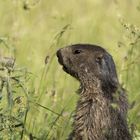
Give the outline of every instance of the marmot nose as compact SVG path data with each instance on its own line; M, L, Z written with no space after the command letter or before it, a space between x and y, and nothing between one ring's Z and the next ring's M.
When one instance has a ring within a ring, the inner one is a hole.
M63 60L62 52L61 49L59 49L56 54L58 58L59 63L62 64Z
M56 53L58 58L62 57L61 53L61 49L60 49L56 52L58 53Z

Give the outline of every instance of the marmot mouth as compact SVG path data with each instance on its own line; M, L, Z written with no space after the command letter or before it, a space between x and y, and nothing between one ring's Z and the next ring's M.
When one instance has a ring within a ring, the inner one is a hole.
M62 65L63 65L63 58L60 50L58 50L57 53L58 62Z
M60 50L58 50L57 53L58 63L59 61L60 65L62 65L64 71L69 74L73 76L74 77L76 77L76 75L69 67L68 68L64 62L62 54Z
M58 50L57 55L58 61L60 64L61 65L62 65L64 71L68 73L69 73L68 70L68 69L64 64L62 56L60 52Z
M67 67L63 62L63 59L62 59L58 57L58 61L60 64L61 65L62 65L63 70L67 73L71 75L73 75Z

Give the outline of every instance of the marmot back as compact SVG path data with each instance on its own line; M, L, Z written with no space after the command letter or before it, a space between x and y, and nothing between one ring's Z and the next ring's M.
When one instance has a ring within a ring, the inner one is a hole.
M83 44L76 44L61 49L57 51L57 55L59 63L63 66L64 71L71 75L80 81L81 85L80 92L80 98L77 104L76 112L75 114L73 128L74 126L73 132L69 135L69 140L75 139L76 140L130 140L132 139L128 129L127 120L127 107L128 109L127 99L124 90L120 87L117 76L115 65L111 55L107 51L101 47L95 45Z

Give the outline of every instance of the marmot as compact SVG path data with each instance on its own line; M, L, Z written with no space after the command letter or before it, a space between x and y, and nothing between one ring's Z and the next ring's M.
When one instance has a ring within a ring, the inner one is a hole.
M58 50L57 55L59 63L63 66L64 71L76 78L81 84L79 92L80 98L77 104L74 120L73 127L73 132L69 136L68 140L133 140L129 132L127 121L127 116L128 104L125 92L124 91L119 84L115 66L112 56L103 48L99 46L95 45L85 44L76 44Z

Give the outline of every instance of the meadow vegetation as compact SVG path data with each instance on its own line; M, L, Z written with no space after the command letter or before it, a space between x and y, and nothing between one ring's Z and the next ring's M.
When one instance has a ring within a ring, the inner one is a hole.
M79 85L77 81L70 76L63 72L61 66L57 63L56 52L58 49L67 45L78 43L87 43L100 45L107 49L112 55L116 63L118 73L120 82L127 92L130 105L128 120L131 132L133 136L134 140L140 140L140 56L140 4L139 0L108 0L104 1L100 0L71 0L67 1L61 0L1 0L0 3L0 81L0 140L30 140L34 139L45 140L65 140L71 130L72 118L78 97L75 91L77 90Z

